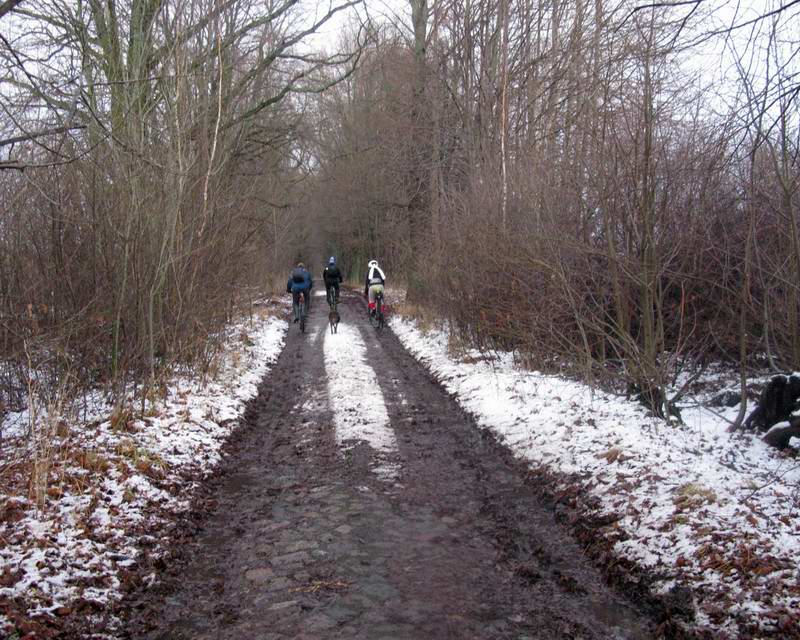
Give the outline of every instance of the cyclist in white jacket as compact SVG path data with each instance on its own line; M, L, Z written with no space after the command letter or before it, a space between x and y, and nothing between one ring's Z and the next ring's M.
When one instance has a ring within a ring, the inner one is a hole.
M378 293L384 294L385 275L376 260L373 260L368 263L368 268L366 276L364 294L368 299L369 313L371 315L375 313L375 298Z

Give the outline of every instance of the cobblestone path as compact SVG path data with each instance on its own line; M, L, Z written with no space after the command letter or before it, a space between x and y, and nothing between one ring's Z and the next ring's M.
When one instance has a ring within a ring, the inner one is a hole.
M359 639L654 638L651 623L608 587L524 481L523 471L491 437L481 432L402 347L388 330L378 337L366 321L361 301L349 295L340 306L343 324L337 337L328 333L325 301L317 298L305 336L291 325L285 350L249 410L248 417L209 492L212 502L198 532L180 549L179 560L167 570L163 589L139 602L128 626L129 637L171 640L355 638ZM367 386L358 398L331 398L325 350L323 341L346 338L345 326L358 333L366 351ZM356 425L373 396L383 401L393 435L392 446L380 451L351 437L337 437L335 412L349 414L350 425Z

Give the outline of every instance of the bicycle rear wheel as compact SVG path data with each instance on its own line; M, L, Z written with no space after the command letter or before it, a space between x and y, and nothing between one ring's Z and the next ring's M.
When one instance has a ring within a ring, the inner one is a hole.
M368 315L370 323L372 327L377 329L379 320L378 321L377 308L377 296L376 298L376 305L374 310L370 310Z
M374 315L370 315L370 322L375 329L379 332L383 329L384 325L383 304L383 295L377 294L375 300L376 307Z

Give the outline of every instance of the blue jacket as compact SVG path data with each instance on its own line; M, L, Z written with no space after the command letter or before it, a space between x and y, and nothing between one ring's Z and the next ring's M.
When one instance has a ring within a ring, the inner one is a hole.
M311 276L307 270L303 269L303 282L294 282L291 272L287 282L287 293L291 292L291 293L310 290L313 284Z

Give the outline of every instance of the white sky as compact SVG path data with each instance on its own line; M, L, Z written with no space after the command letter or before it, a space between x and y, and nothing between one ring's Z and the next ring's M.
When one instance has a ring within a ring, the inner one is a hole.
M757 85L763 85L767 74L767 68L764 62L763 44L774 21L783 37L793 41L777 47L784 61L796 54L797 42L800 37L800 5L786 10L778 16L752 24L746 24L773 9L789 4L789 0L704 0L697 11L702 13L702 19L694 28L694 33L700 35L717 32L719 34L697 43L682 56L681 62L685 71L696 74L698 85L714 88L708 102L709 110L725 112L733 107L734 96L739 86L739 74L735 65L736 56L742 58L749 67ZM686 40L691 43L695 34L686 31ZM727 36L724 32L734 25L744 25L733 30Z
M396 22L400 21L404 24L410 24L410 12L408 0L364 0L363 6L338 13L321 28L318 33L308 40L309 47L315 49L324 48L327 52L331 53L340 49L340 39L349 24L355 24L357 20L364 19L367 15L377 21L391 20ZM327 11L330 2L326 0L309 0L306 5L313 16Z

